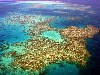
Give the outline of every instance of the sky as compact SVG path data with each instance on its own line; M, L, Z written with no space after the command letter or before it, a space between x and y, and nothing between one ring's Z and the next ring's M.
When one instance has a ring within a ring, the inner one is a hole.
M39 0L0 0L1 1L41 1ZM67 0L41 0L44 1L69 1ZM82 1L80 0L68 0L71 1ZM82 0L84 1L86 0Z
M92 2L93 3L94 2L95 3L99 3L100 5L100 0L69 0L71 3L77 3L84 4L88 4ZM59 1L64 2L68 2L68 0L4 0L0 0L1 2L4 1L3 2L16 1Z
M63 0L0 0L1 1L65 1Z
M12 0L0 0L1 1L14 1Z

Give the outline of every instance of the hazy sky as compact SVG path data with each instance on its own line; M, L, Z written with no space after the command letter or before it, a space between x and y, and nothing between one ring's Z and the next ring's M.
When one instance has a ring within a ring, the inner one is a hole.
M0 0L1 1L58 1L67 2L68 0ZM71 2L77 2L75 3L80 2L86 2L84 3L91 2L96 2L100 3L100 0L69 0Z
M15 1L13 0L0 0L1 1Z
M0 0L1 1L65 1L63 0Z

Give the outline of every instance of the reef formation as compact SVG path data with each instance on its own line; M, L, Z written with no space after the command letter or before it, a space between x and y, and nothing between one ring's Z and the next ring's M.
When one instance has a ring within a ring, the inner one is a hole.
M52 18L48 18L42 22L32 23L35 25L29 25L29 29L28 32L31 37L30 39L25 42L20 42L13 44L9 45L9 48L6 49L4 54L2 58L0 58L2 62L0 62L0 71L2 68L3 67L9 66L14 69L16 68L20 68L24 70L30 70L34 72L35 71L41 72L45 70L48 66L54 63L60 63L62 61L67 61L65 62L70 63L77 64L79 66L86 66L88 58L91 56L86 47L86 38L93 38L94 35L100 32L100 29L95 27L91 25L87 25L87 27L83 28L79 28L75 26L71 26L67 28L63 29L57 29L50 26L49 23L50 22L54 21L56 18L54 17L50 17ZM18 18L19 19L15 18L16 19L14 23L21 22L19 21L23 19L20 19L22 18L17 16ZM29 23L29 20L28 19L26 23L26 20L25 23L20 23L23 24ZM7 60L6 62L9 61L9 63L5 63L5 59L7 58ZM27 17L28 18L30 19L30 17L28 14ZM1 65L3 62L5 66ZM31 17L31 18L33 22L33 17ZM22 16L25 18L26 18L26 16ZM41 18L38 19L41 21ZM9 22L11 22L10 20ZM11 58L11 62L10 60Z
M71 26L68 28L62 30L61 34L62 34L67 37L70 38L84 38L82 39L89 38L93 38L93 37L96 33L100 32L100 29L95 27L91 25L89 25L85 28L79 28L75 26Z
M80 28L73 26L71 26L65 29L60 30L59 32L63 40L63 42L58 42L54 40L52 40L46 37L42 37L41 34L36 36L32 35L31 34L32 38L32 39L27 40L29 41L18 43L12 44L12 46L16 46L23 47L21 46L25 47L23 49L24 53L18 53L17 50L14 50L9 52L5 54L4 53L4 57L9 57L9 56L14 58L14 61L9 65L13 67L13 68L17 67L17 68L19 67L25 70L37 71L42 72L49 65L54 63L58 63L62 61L66 61L67 63L71 63L76 64L80 66L85 66L89 57L91 56L87 49L86 48L86 44L85 39L88 38L92 38L96 33L100 32L100 29L97 28L91 25L90 25L85 28ZM50 30L45 30L48 31L52 31ZM53 30L57 32L59 31ZM33 32L34 34L34 31Z

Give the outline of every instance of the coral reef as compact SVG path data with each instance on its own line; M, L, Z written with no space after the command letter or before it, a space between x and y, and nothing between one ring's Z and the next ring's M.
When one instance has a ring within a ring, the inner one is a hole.
M67 35L68 39L68 40L62 43L56 42L53 41L46 38L40 37L42 36L34 37L34 39L31 39L26 42L25 46L27 50L25 51L27 51L26 54L21 55L17 55L15 60L13 64L15 66L19 66L23 68L27 68L28 69L41 71L43 68L49 64L54 63L56 63L60 61L66 61L70 63L75 63L82 66L85 66L87 62L87 60L90 56L90 53L87 51L86 46L85 39L83 38L85 38L82 34L81 37L78 33L78 36L71 35L73 36L71 37L70 38L71 34L69 37L66 33L65 35ZM67 28L68 29L72 28L73 31L73 28L74 28L79 29L76 27L75 27L71 27ZM61 34L65 33L62 30ZM94 30L96 34L98 30L97 31L95 30ZM95 33L91 34L93 33L90 34L92 35ZM86 29L89 27L85 28ZM91 25L90 27L92 27Z
M19 25L17 24L26 25L26 24L29 25L34 25L41 22L48 21L52 20L52 16L51 19L49 17L40 15L24 14L22 13L10 13L9 16L6 17L1 20L5 23L3 24L6 24L17 25L15 24Z
M25 44L27 50L25 51L27 51L26 54L13 56L15 57L15 60L12 65L17 66L18 66L25 69L25 68L28 69L35 71L35 70L42 71L44 67L48 66L49 64L56 63L60 61L66 61L70 63L76 63L83 66L86 65L87 59L89 56L90 58L90 55L88 51L86 49L84 40L74 39L73 39L69 42L61 43L55 42L45 38L37 37L39 38L32 39L26 42L26 46Z
M42 22L36 24L35 26L31 27L31 29L29 31L31 36L36 35L38 35L43 32L49 30L56 30L56 29L50 26L50 25L48 24L56 19L56 17L52 17L50 18L49 18L46 20Z
M91 25L89 25L85 28L79 28L75 26L71 26L67 28L62 30L61 33L63 35L69 38L92 38L94 35L95 34L99 32L100 32L100 29L97 28Z
M92 10L91 11L91 6L87 6L78 4L66 3L60 3L59 1L53 2L52 1L48 3L48 2L49 1L40 3L41 1L38 3L30 3L32 4L27 3L23 4L21 3L7 4L8 8L4 2L4 6L0 6L5 8L5 10L1 10L0 25L1 25L0 29L1 37L2 37L0 47L0 75L44 75L44 73L42 72L49 70L47 74L54 75L53 71L55 72L59 71L58 72L58 75L62 75L64 74L60 72L65 70L64 69L65 67L67 71L65 75L78 75L79 73L79 67L84 67L87 65L89 57L91 56L90 52L87 49L86 42L86 38L93 38L95 34L99 33L100 29L95 27L91 25L86 24L89 23L93 20L94 20L94 16L90 17L91 14L95 14L97 13ZM88 26L85 28L81 28L75 27L79 25L81 25L79 26L86 25ZM62 68L60 68L58 71L57 66L58 63ZM13 6L11 5L14 5L17 10L14 10ZM75 25L76 23L76 26L68 26L73 24ZM85 21L84 19L88 20L87 21L83 23L81 22ZM7 42L3 43L7 38ZM80 13L77 16L76 13ZM26 6L25 7L25 8L22 7ZM1 12L5 11L4 12L4 13ZM57 20L57 21L54 20L58 19ZM68 20L67 21L67 22L64 21ZM53 68L52 69L52 70L49 69ZM23 5L18 5L21 4ZM9 8L10 10L7 9ZM64 28L67 27L69 28Z
M86 50L86 45L85 38L92 38L94 34L95 34L99 32L99 29L93 26L88 26L85 28L79 28L74 26L70 26L72 27L69 27L60 31L61 35L63 35L67 40L64 39L64 42L60 42L54 41L40 35L34 36L35 35L30 35L34 37L32 38L27 41L23 43L17 43L10 46L12 47L8 47L13 49L13 50L8 52L8 53L3 56L7 57L10 56L14 58L14 62L13 62L10 64L13 68L18 67L22 68L24 70L30 70L35 72L36 71L40 72L44 71L46 67L49 67L47 66L54 63L58 63L62 61L66 61L68 63L72 63L76 64L80 66L85 66L87 62L87 59L91 56L87 49ZM17 50L20 50L19 47L23 47L25 48L20 51ZM17 47L16 48L15 51L13 46ZM21 51L23 51L26 53L21 53ZM56 30L55 32L57 32Z

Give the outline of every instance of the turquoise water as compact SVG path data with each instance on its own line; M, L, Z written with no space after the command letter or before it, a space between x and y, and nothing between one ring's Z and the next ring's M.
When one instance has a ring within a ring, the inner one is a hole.
M2 28L0 32L0 37L1 35L0 39L2 42L2 40L10 43L21 42L26 40L30 38L30 37L27 32L23 31L26 29L22 26L18 25L3 25L1 26L0 27Z
M73 15L73 17L69 15L70 16L64 17L59 17L54 21L50 23L51 26L56 28L60 28L58 29L62 28L60 29L66 28L70 26L76 26L80 28L84 28L88 25L98 26L98 21L94 19L94 20L92 19L94 18L88 17L90 16L86 17L78 16L79 18L79 20L74 20L68 19L68 17L71 18L75 17ZM92 22L92 21L96 21L94 22L96 23Z
M63 42L64 41L61 35L59 35L61 34L56 31L46 31L40 34L42 35L42 36L47 38L56 42Z
M62 63L64 64L54 64L51 66L50 67L48 70L46 75L56 75L54 74L61 75L79 75L79 69L75 66L77 65L68 64L65 62Z

